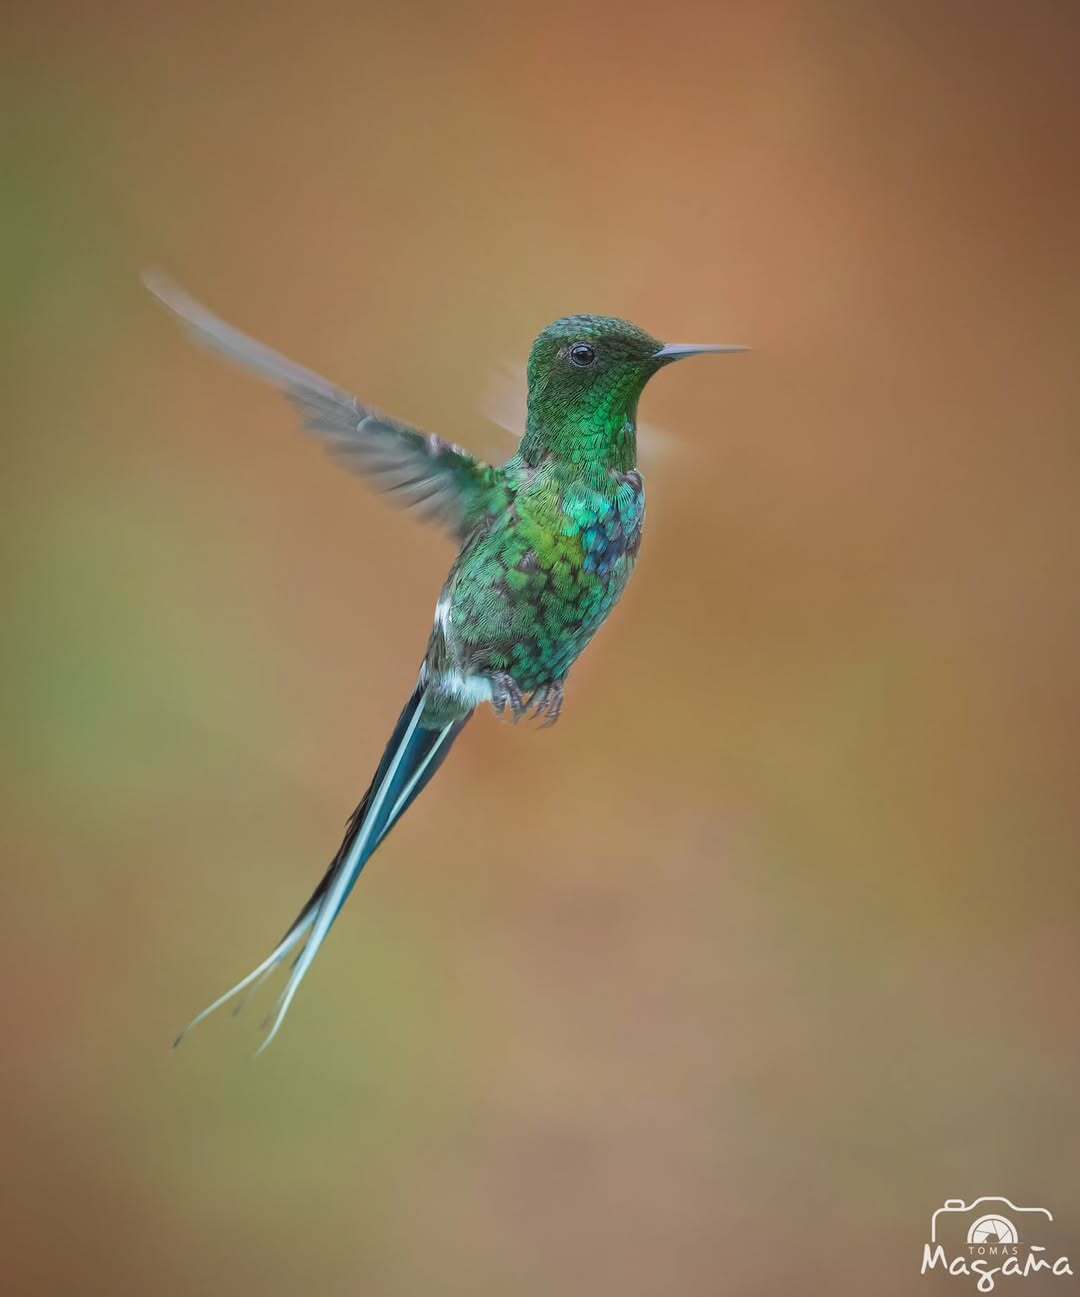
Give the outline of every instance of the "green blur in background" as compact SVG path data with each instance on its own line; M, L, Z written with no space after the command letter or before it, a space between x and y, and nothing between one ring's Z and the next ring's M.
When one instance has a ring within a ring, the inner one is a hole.
M5 1009L1 1073L4 1290L22 1294L642 1295L967 1293L975 1281L917 1276L930 1212L947 1197L1001 1194L1054 1212L1057 1244L1080 1260L1077 799L1080 590L1077 250L1080 9L1059 1L910 3L134 4L12 6L0 55L0 341L4 355ZM138 284L142 267L158 264L230 320L403 417L501 459L514 443L479 414L492 372L521 360L538 328L568 311L625 314L663 338L751 343L751 356L679 367L649 386L641 415L668 433L645 465L650 495L643 555L629 595L571 677L563 721L542 734L482 717L365 875L272 1050L251 1062L266 998L168 1050L178 1027L261 958L320 876L412 682L452 547L325 461L275 394L189 347ZM1023 1292L1067 1291L1068 1280L1031 1280Z

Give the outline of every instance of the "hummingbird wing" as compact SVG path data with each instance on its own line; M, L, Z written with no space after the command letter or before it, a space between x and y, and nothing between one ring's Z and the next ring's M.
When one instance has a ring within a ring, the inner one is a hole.
M194 339L275 384L300 411L306 428L321 439L332 456L346 469L368 476L375 486L406 506L415 506L423 516L436 520L461 539L485 517L505 506L509 494L501 472L456 445L387 417L323 378L228 325L162 275L150 271L142 276L149 291L180 320Z

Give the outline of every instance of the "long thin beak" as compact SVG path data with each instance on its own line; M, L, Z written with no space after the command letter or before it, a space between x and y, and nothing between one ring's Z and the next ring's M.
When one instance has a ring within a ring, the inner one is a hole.
M662 364L669 363L686 357L703 354L722 354L743 352L749 350L747 346L735 345L691 344L670 344L662 347L655 353L655 359Z

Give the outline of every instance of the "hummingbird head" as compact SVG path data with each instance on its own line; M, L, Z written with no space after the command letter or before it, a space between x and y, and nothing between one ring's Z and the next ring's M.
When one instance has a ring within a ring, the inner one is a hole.
M528 420L520 454L532 465L548 454L606 468L629 469L636 459L635 430L637 402L647 381L657 371L677 359L701 353L742 351L746 348L731 346L665 345L634 324L615 317L581 314L562 318L546 328L533 343L528 365Z

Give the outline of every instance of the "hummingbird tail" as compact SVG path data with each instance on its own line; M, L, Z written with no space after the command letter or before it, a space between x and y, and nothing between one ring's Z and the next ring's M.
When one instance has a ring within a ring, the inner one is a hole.
M273 1013L270 1028L257 1053L261 1053L275 1037L300 985L369 858L437 771L451 746L471 716L473 711L434 725L422 723L429 691L423 679L401 713L369 788L349 820L341 847L304 907L276 947L252 972L196 1016L174 1041L177 1046L186 1034L214 1011L265 978L296 949L289 977Z

